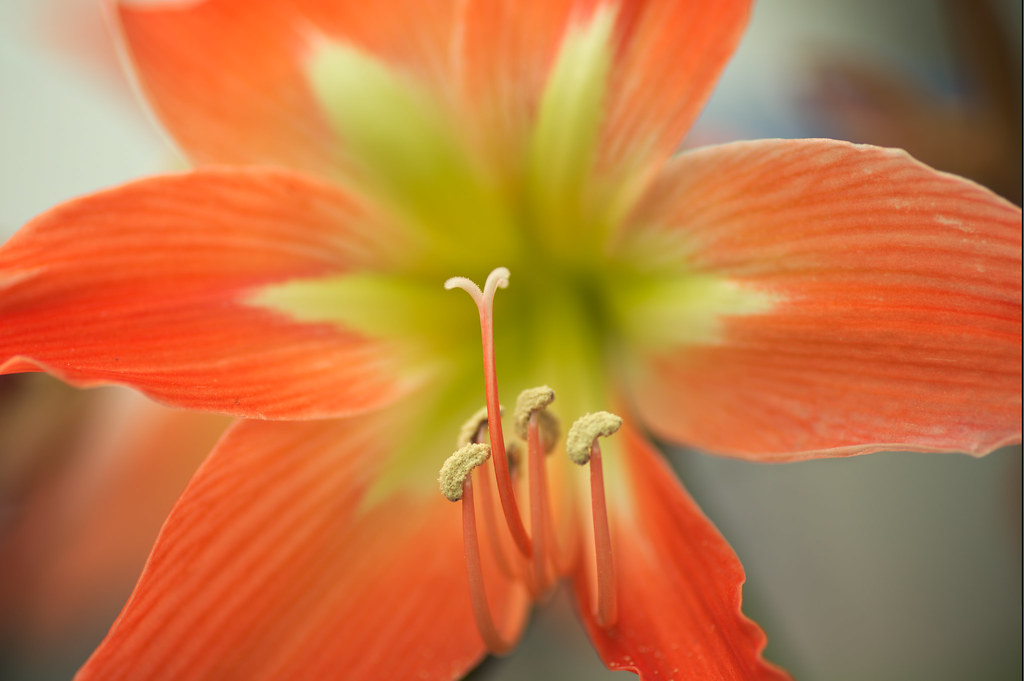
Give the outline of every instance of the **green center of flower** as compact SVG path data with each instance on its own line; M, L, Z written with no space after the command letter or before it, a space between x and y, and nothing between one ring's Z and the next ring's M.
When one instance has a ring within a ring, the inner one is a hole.
M716 343L723 315L761 312L773 301L724 279L695 271L679 258L665 258L663 231L635 223L631 202L599 157L614 43L614 11L603 7L569 25L537 101L519 139L497 140L493 122L459 91L459 85L434 87L351 45L323 42L313 50L307 65L311 90L336 135L339 183L365 207L366 229L402 235L381 253L354 254L343 274L273 283L254 291L248 302L305 323L328 324L391 346L409 386L426 386L428 403L410 426L418 435L401 470L412 470L416 459L447 442L462 416L479 404L478 330L460 302L437 286L454 271L479 281L501 264L516 272L516 286L497 301L493 345L502 365L501 387L508 395L545 382L559 391L558 411L567 417L603 408L619 395L640 358L681 345Z
M464 359L475 355L476 330L457 302L445 297L436 284L453 271L480 280L497 265L507 265L517 272L517 289L502 301L495 343L515 392L555 373L564 375L567 386L585 376L580 395L601 394L607 387L596 382L595 372L613 339L608 284L615 279L603 239L613 225L592 179L610 63L614 13L606 8L572 25L566 34L531 123L514 159L489 152L493 135L455 91L439 91L354 46L328 42L316 45L307 64L311 88L338 138L338 166L341 183L372 206L370 221L385 220L403 239L377 261L337 277L280 283L257 292L252 301L307 322L326 322L391 343L406 358L408 375L443 375L445 383L469 384L474 367Z
M481 276L498 264L513 265L522 278L524 257L564 263L578 253L580 263L591 257L580 252L600 243L594 229L609 229L608 189L595 182L595 166L609 77L614 12L606 7L569 26L529 124L511 146L496 138L511 133L480 112L457 82L433 87L352 46L325 42L316 47L309 61L309 82L337 138L338 168L345 182L402 225L409 239L403 248L441 266L439 272L473 261L488 264L473 276Z

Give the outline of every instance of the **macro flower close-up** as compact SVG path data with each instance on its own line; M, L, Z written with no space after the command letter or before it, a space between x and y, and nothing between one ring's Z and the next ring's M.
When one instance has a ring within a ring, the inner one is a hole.
M567 584L582 626L605 666L647 679L788 679L788 673L762 656L766 634L741 611L742 566L728 543L687 494L659 451L659 445L682 445L749 462L784 462L892 451L987 453L1021 439L1021 210L978 184L922 165L903 151L825 139L747 141L678 151L744 32L752 3L666 0L404 0L385 3L314 0L204 0L196 2L110 3L111 15L141 93L191 167L149 177L63 203L35 218L0 247L0 373L45 372L76 387L123 385L169 407L235 418L196 472L164 523L133 594L76 679L456 679L515 646L532 611ZM224 428L217 420L203 423L203 438Z

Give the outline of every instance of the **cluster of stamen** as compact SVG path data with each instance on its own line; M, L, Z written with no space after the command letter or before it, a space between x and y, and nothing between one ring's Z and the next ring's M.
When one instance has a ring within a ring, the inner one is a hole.
M460 431L456 451L442 466L440 478L441 492L451 501L461 501L466 563L472 607L477 627L486 646L493 654L504 654L513 647L522 630L506 637L496 627L486 596L477 528L473 483L476 479L491 550L498 566L508 578L520 580L534 600L549 594L558 576L569 573L573 565L558 544L547 486L545 456L556 447L561 432L557 418L546 409L555 399L554 391L545 385L519 394L514 417L515 433L526 442L529 489L530 531L524 525L514 489L519 465L518 447L514 440L506 443L501 423L502 410L499 405L493 339L493 301L496 290L508 286L509 270L499 267L489 274L482 292L472 280L457 276L445 282L445 289L463 288L476 302L480 318L485 384L486 406L471 417ZM596 621L605 629L614 626L617 616L614 571L598 438L610 435L622 424L620 418L605 411L586 415L574 423L567 436L566 449L573 463L589 465L597 583L594 610ZM509 556L495 516L490 481L484 468L474 474L475 470L490 461L514 555Z

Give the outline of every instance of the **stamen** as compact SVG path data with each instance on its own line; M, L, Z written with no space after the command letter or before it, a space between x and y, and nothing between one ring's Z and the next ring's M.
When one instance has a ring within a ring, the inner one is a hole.
M617 619L617 602L615 590L615 578L602 467L601 453L598 437L606 437L617 431L622 423L622 418L607 412L598 412L583 416L574 423L567 438L567 450L571 459L580 466L590 462L591 482L591 492L597 579L597 603L595 616L599 625L605 628L613 627Z
M508 535L499 532L490 480L488 474L480 474L477 479L478 490L482 509L484 523L488 536L488 542L500 570L509 579L519 579L523 577L524 571L522 565L510 559L504 547L504 537ZM523 560L518 552L513 547L512 552L512 559Z
M553 524L548 521L550 510L547 497L547 475L544 457L556 444L559 432L558 420L545 409L555 398L554 391L545 385L523 391L517 398L515 416L515 425L518 435L527 440L530 471L530 510L533 557L532 564L532 586L538 596L549 588L553 580L549 577L547 568L548 548L549 542L553 548L554 536L547 537Z
M517 435L524 440L528 440L528 426L531 416L536 416L541 433L545 453L549 453L554 447L558 440L560 433L560 428L557 418L545 409L554 401L555 393L549 386L540 386L535 388L525 390L518 396L514 415L514 419Z
M558 418L544 409L554 401L554 391L546 385L521 392L518 398L515 413L515 425L519 436L531 442L529 433L532 425L538 432L530 451L542 451L548 455L557 443L561 429ZM539 466L542 475L538 477L537 493L542 499L545 540L543 544L546 552L550 557L557 574L568 574L573 567L565 559L556 539L557 535L551 507L551 501L547 491L547 476L546 467ZM535 533L534 538L535 552L538 542Z
M464 423L460 429L456 444L456 448L460 448L468 444L481 442L483 432L487 426L488 418L487 407L483 406L470 417ZM499 407L499 414L503 415L504 411L503 407Z
M518 579L522 572L514 570L502 545L502 539L498 532L490 484L487 475L478 476L479 494L483 508L484 520L490 546L500 569L509 579ZM488 418L486 405L475 412L461 427L456 445L459 449L469 444L480 443L486 431ZM511 472L516 469L518 454L515 441L508 443L507 451Z
M447 289L461 288L470 294L477 306L480 319L488 423L493 459L494 473L499 495L509 529L518 548L527 557L531 552L531 544L517 506L511 479L500 418L493 340L493 299L497 288L507 288L510 273L508 269L499 266L488 275L483 291L472 281L464 277L450 277L443 286Z
M523 442L516 440L511 440L506 443L506 451L510 474L513 484L516 480L516 475L522 460L522 451L524 446Z
M438 480L442 494L451 501L459 501L463 494L463 484L473 469L485 463L490 458L491 452L489 445L478 443L471 443L462 447L450 456L444 463L441 468Z
M549 588L550 584L547 573L546 536L545 510L547 493L546 472L540 432L538 414L544 412L533 412L528 419L527 431L530 473L530 509L533 558L532 565L533 575L532 584L537 597Z
M483 579L482 566L475 522L475 513L471 480L467 477L463 485L463 511L464 545L472 608L478 630L488 650L494 655L504 655L511 651L518 641L521 630L511 639L506 639L499 633L492 617Z
M464 533L463 541L473 614L479 633L489 651L496 655L506 654L513 648L522 632L522 627L510 640L503 637L496 627L487 599L479 547L471 474L473 469L485 463L490 455L490 448L486 445L477 443L464 446L447 459L442 467L440 477L442 493L449 499L455 501L462 500L463 529ZM452 488L458 485L457 494Z
M607 437L615 433L622 425L622 418L609 412L602 411L584 415L574 422L567 437L566 447L568 455L573 462L579 465L587 465L591 455L591 446L598 437Z

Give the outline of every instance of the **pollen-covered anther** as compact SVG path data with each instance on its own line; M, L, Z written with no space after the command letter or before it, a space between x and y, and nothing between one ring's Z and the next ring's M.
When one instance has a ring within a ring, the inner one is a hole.
M520 440L511 439L506 442L506 452L509 469L511 473L515 473L521 465L526 449L526 445Z
M549 386L541 386L525 390L518 395L514 417L514 423L517 435L525 441L528 437L529 422L532 415L536 419L545 453L550 452L558 441L561 431L557 417L545 409L554 401L555 393Z
M457 449L469 444L482 442L483 436L486 431L488 424L487 406L483 406L466 420L460 429L456 444ZM504 407L499 407L499 414L504 415Z
M622 424L622 418L605 410L587 414L575 421L569 431L566 444L567 453L572 461L579 465L586 465L590 460L592 447L598 437L607 437L618 431Z
M442 494L451 501L455 502L461 500L463 496L464 483L474 468L484 464L490 458L491 450L489 445L480 443L470 443L460 448L447 459L440 470L439 483Z

